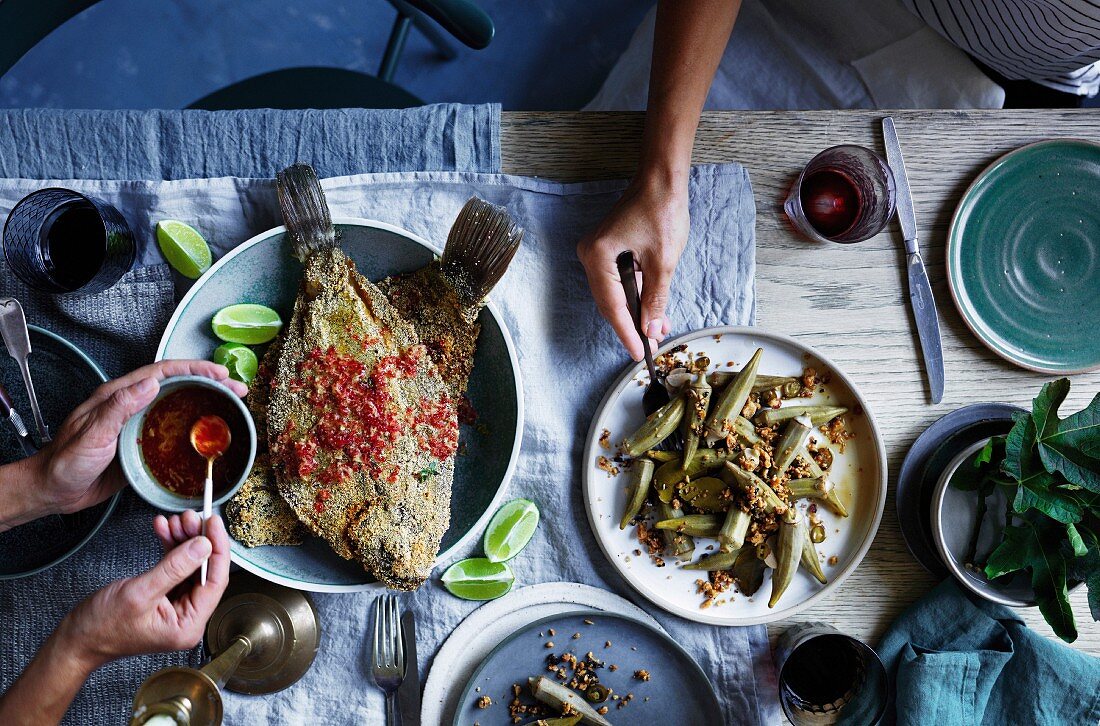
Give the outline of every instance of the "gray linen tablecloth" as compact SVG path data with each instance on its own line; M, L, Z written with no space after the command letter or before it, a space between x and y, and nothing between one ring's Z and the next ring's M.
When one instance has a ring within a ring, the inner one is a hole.
M433 172L410 174L363 174L324 181L333 214L367 217L393 223L441 244L460 205L472 192L509 207L528 231L524 246L494 296L518 345L527 414L522 455L507 494L535 499L545 515L535 539L513 564L521 584L574 579L631 596L631 592L603 559L586 524L578 478L583 439L598 399L627 361L608 326L598 317L573 250L576 240L605 214L624 186L619 182L564 185L496 174ZM677 331L721 323L750 324L754 309L754 206L746 172L738 165L696 167L691 176L691 250L677 274L670 313ZM367 632L371 601L370 595L316 595L323 627L322 650L310 674L288 691L262 698L227 695L227 723L364 723L380 718L381 697L369 681ZM161 218L199 219L219 253L279 222L269 179L222 178L160 182L63 182L114 202L125 211L146 247L151 244L151 222ZM695 657L711 677L724 703L726 723L772 723L779 719L765 628L716 628L692 624L666 615L642 602ZM66 607L98 584L91 580L78 590L55 588L55 572L15 585L0 582L0 638L19 634L18 647L0 657L0 677L6 685ZM119 721L137 684L163 658L118 666L109 680L101 678L84 692L70 716L73 723ZM433 581L410 598L417 612L424 672L437 646L477 604L457 600ZM112 553L148 524L149 511L129 520L116 516L74 564L110 563L99 571L100 581L137 572L143 562L121 562ZM0 179L0 213L40 182ZM312 159L308 144L281 160L269 157L250 169ZM46 617L28 609L32 596L58 602ZM496 139L473 146L490 150L478 163L497 164ZM140 549L152 560L157 550L146 534ZM208 161L206 166L233 173L232 164ZM337 148L339 142L325 134L322 149ZM4 149L4 124L0 119L0 149ZM19 613L19 631L8 624ZM147 252L141 259L155 262L155 253ZM262 133L249 143L263 144Z

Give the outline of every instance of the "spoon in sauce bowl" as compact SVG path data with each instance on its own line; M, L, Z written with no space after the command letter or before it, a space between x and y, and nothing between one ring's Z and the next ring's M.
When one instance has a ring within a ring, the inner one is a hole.
M202 525L201 534L206 537L207 529L207 522L212 513L213 467L215 460L226 453L231 443L231 432L225 420L216 415L207 415L199 418L193 425L190 432L190 442L195 451L207 460L207 471L204 487ZM201 566L200 577L200 584L205 586L207 574L207 561L204 560Z

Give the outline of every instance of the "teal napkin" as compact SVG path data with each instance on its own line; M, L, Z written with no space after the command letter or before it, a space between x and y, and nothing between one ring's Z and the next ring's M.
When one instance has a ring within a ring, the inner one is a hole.
M1029 630L1016 613L1007 608L966 594L951 580L946 580L902 614L882 639L879 653L894 683L895 702L887 714L887 723L954 725L1027 723L1039 726L1050 724L1097 724L1100 719L1100 660Z

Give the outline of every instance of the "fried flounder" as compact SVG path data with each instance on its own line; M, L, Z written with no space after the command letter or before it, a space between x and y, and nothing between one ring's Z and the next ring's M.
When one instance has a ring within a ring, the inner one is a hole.
M486 297L503 275L522 242L523 233L503 209L475 197L466 202L450 232L441 259L413 272L387 278L378 285L402 317L412 323L455 399L459 400L466 392L480 330L477 319Z
M297 255L305 264L301 287L274 361L268 408L268 437L279 493L302 522L343 557L358 559L367 571L393 589L415 589L427 578L449 521L450 496L458 434L456 403L412 326L401 317L378 288L360 274L339 248L319 183L310 167L296 164L278 175L280 203Z

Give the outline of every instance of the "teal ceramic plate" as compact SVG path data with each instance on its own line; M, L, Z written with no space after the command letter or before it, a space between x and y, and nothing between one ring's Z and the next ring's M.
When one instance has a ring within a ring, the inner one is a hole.
M460 442L466 452L457 459L451 509L451 523L441 545L440 562L481 532L499 505L518 456L523 424L522 389L513 343L500 314L491 301L480 313L481 332L468 394L478 417L477 427L462 426ZM216 310L241 301L271 306L287 320L301 280L302 265L293 257L283 226L255 236L222 258L195 283L180 303L163 336L156 358L209 358L220 342L211 332L210 322ZM262 578L295 588L323 592L358 591L377 587L358 564L338 558L324 542L313 538L300 547L246 547L232 541L231 560ZM338 218L334 220L342 248L366 277L375 281L391 274L413 270L427 264L440 251L425 240L392 225L364 219Z
M0 533L0 580L29 576L44 571L64 560L85 546L95 535L110 516L120 495L116 494L108 500L82 511L66 515L51 515ZM54 433L69 414L106 380L104 373L89 357L68 341L44 329L29 324L31 352L28 360L37 395L46 423ZM15 409L22 414L33 439L38 440L24 385L16 362L0 350L0 381L11 395ZM8 423L4 420L0 425L0 464L23 458L23 453Z
M647 624L626 616L597 610L582 610L543 618L524 626L502 641L483 661L468 682L459 700L452 726L507 726L513 723L507 706L514 700L513 683L521 686L519 700L526 705L537 705L528 688L528 678L542 675L559 680L548 669L548 656L570 654L582 661L589 652L608 666L597 670L600 682L617 694L633 696L622 709L614 698L596 706L608 705L607 719L614 724L702 724L721 722L721 708L709 679L692 657L669 635ZM481 709L475 704L486 695L494 704ZM636 679L634 673L645 670L649 680ZM536 716L528 716L521 723L534 723Z
M967 325L995 353L1024 368L1051 374L1072 374L1100 368L1100 312L1096 292L1100 277L1100 145L1072 139L1056 139L1028 145L1004 155L983 171L964 194L950 227L947 251L948 280L954 301Z

